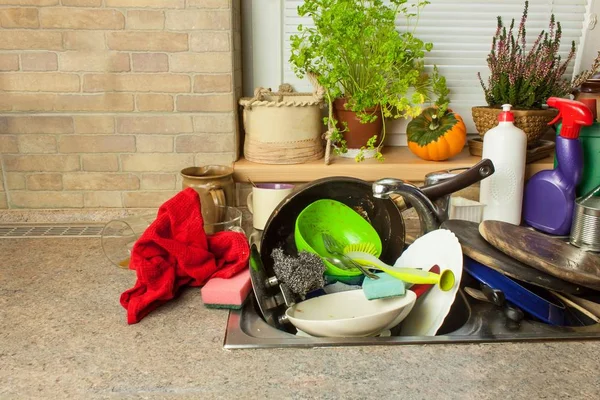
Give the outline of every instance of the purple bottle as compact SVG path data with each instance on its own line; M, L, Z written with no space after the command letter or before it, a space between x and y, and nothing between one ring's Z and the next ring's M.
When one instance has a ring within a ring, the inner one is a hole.
M531 178L525 187L523 215L525 222L529 225L541 231L555 235L564 236L570 233L577 186L582 178L583 166L583 151L581 143L578 138L581 126L593 124L593 116L589 108L580 102L554 97L550 97L547 102L549 106L559 109L559 115L549 124L553 124L562 118L563 122L560 134L556 140L556 157L559 165L553 170L545 170L538 173Z

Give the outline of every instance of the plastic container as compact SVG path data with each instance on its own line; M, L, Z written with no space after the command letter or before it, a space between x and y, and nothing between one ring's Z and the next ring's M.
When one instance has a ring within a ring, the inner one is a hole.
M580 184L577 186L576 193L578 197L582 196L594 189L600 182L600 123L597 122L597 103L596 99L590 98L583 98L578 100L586 105L592 112L594 121L591 126L582 126L579 137L583 150L583 156L584 162L583 173ZM557 131L557 136L559 136L563 124L559 124ZM559 160L555 159L555 169L557 166Z
M468 199L461 197L452 197L450 201L449 215L449 219L464 220L479 223L482 221L485 205L479 202Z
M574 206L576 195L576 188L581 181L584 164L583 148L579 138L582 126L593 125L593 112L585 105L580 102L561 98L551 97L547 102L549 106L559 109L559 114L553 123L563 120L559 135L556 139L556 158L558 162L556 169L540 171L529 180L526 186L523 210L524 219L527 224L543 232L554 235L563 236L569 235L571 229Z
M490 159L494 163L495 173L491 176L481 181L480 194L480 203L485 205L483 212L483 220L498 220L517 225L521 223L521 217L523 198L525 168L526 162L527 138L526 133L513 124L514 116L511 111L512 105L506 104L502 106L504 111L498 115L499 125L485 133L484 144L482 158Z

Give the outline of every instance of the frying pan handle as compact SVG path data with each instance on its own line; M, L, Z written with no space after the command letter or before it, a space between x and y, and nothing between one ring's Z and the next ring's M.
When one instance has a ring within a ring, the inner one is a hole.
M459 174L454 177L430 186L420 188L423 193L432 201L461 190L486 178L493 174L495 170L494 166L491 160L487 159L482 159L481 161L464 172Z

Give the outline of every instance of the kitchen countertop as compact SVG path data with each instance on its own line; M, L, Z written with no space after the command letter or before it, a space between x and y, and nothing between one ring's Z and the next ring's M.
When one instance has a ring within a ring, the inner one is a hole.
M185 289L179 298L156 310L136 325L127 326L125 312L119 303L119 295L135 283L135 272L114 267L103 255L99 238L0 239L0 366L0 399L45 398L100 398L191 399L254 398L331 399L348 398L417 399L445 398L468 399L529 398L559 398L594 399L600 397L600 381L597 374L600 357L600 342L509 343L468 345L426 345L300 349L224 350L222 346L228 311L205 309L197 288Z

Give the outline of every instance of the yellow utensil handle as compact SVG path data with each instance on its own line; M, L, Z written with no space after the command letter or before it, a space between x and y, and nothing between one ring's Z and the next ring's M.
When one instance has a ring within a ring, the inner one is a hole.
M391 267L372 255L360 252L351 252L346 255L363 266L382 271L396 278L408 283L415 284L431 284L438 285L442 291L446 291L451 290L455 283L455 274L450 270L444 270L439 274L423 270L403 267Z
M374 257L368 255L365 257L359 257L353 258L354 261L370 268L382 271L396 278L404 281L408 283L419 284L437 284L440 280L440 275L431 272L418 269L397 267L389 267L379 260ZM350 253L354 255L357 253Z
M417 284L435 284L439 283L440 279L440 275L430 272L416 269L408 268L386 268L379 266L371 266L372 268L380 270L396 278L404 281L408 283Z

